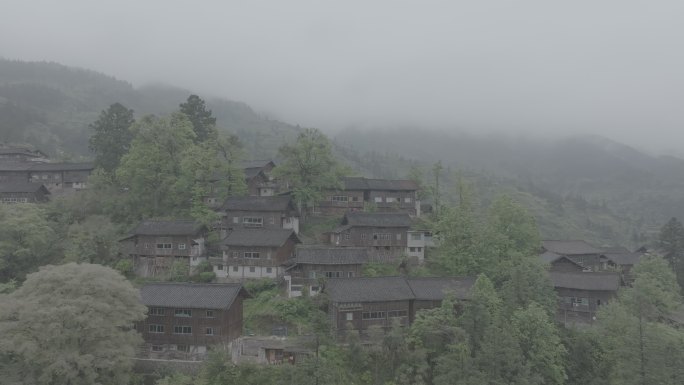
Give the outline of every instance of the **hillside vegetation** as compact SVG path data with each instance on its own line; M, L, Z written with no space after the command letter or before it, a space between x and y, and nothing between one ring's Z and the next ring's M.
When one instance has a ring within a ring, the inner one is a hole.
M684 195L678 193L684 186L684 160L672 157L654 157L605 138L595 137L577 137L551 141L524 139L501 136L488 137L427 131L415 128L400 128L391 130L347 130L340 133L333 140L335 154L357 174L383 178L407 178L412 168L419 170L425 185L433 185L432 165L439 160L444 165L440 183L443 199L453 200L457 174L471 182L484 204L504 191L527 206L537 219L544 238L581 238L605 245L620 244L633 247L650 242L657 229L672 216L684 217ZM116 101L134 110L137 118L148 114L165 115L175 110L191 92L180 88L158 85L135 88L129 83L92 71L67 67L56 63L0 60L0 141L32 144L56 158L75 159L91 157L88 149L89 125L96 120L100 112ZM260 115L243 103L219 99L206 99L220 129L237 135L244 146L245 157L251 159L276 157L278 146L295 138L301 128Z

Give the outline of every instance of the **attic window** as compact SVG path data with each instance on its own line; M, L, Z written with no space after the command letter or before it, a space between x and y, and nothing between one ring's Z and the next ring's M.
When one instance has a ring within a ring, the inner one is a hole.
M172 244L170 243L157 243L156 246L157 249L172 249Z
M332 202L348 202L349 198L348 196L332 196L331 199Z

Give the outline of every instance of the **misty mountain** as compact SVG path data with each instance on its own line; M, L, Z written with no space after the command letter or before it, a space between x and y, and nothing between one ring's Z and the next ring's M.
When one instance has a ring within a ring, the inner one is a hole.
M175 110L192 92L184 89L163 85L151 85L135 88L129 83L93 71L68 67L56 63L15 61L0 59L0 141L30 143L55 156L63 155L88 157L89 124L96 120L100 112L117 101L134 110L137 117L149 114L165 115ZM250 158L272 157L281 141L295 137L299 129L294 126L273 120L254 112L247 104L221 99L204 98L216 118L219 128L238 135L245 143L246 150Z
M678 158L653 156L600 136L579 136L560 139L446 133L415 128L396 128L369 130L349 129L338 133L333 139L336 154L359 175L387 178L406 178L411 167L422 169L427 183L431 183L430 166L440 159L445 167L442 185L447 202L451 197L457 170L473 184L479 199L485 203L501 192L506 192L527 205L538 219L543 236L549 238L582 238L602 244L621 244L634 246L647 241L670 216L684 217L684 196L678 192L684 188L684 161ZM87 145L90 134L88 127L103 109L117 101L135 110L137 117L147 114L165 115L173 111L192 93L185 89L164 85L152 85L136 88L129 83L93 71L72 68L54 63L0 60L0 141L31 143L54 156L69 157L89 157ZM256 112L244 103L220 99L205 98L217 121L219 128L238 135L245 146L246 157L254 159L275 157L279 146L297 135L299 127L278 121Z

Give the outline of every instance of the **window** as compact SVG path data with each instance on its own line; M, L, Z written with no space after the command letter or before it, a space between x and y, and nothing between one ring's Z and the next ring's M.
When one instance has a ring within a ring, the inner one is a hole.
M249 268L249 271L252 273L256 272L255 271L255 266L254 268L253 266Z
M207 327L205 333L207 335L214 335L214 328L210 327Z
M411 240L418 241L420 241L422 238L422 234L420 233L411 233Z
M348 196L332 196L331 199L332 202L348 202Z
M362 233L361 235L361 239L363 240L367 239L367 235L366 233Z
M411 197L405 197L404 200L405 203L410 203L412 201Z
M350 238L350 234L349 232L345 232L344 234L344 238L345 240L349 240Z
M291 219L290 217L286 217L285 219L284 217L284 224L289 224L291 223Z
M192 311L189 309L175 309L174 315L176 316L174 317L191 317L192 315Z
M190 346L188 345L177 345L176 348L176 350L187 353L191 352L190 351Z
M326 271L325 274L326 278L342 278L343 276L343 272L339 271Z
M348 321L352 321L353 319L353 313L349 312L347 313L346 314L346 320Z
M385 233L377 233L373 235L373 239L376 240L391 240L391 234ZM399 236L401 235L399 234L398 234Z
M372 312L366 312L362 313L362 319L366 320L379 319L385 319L386 317L386 312L382 311L376 311Z
M416 248L414 247L409 247L409 251L412 252L416 252Z
M238 270L238 266L233 266L232 268L233 272L237 272Z
M239 258L239 255L240 253L236 251L232 251L231 254L232 257L235 258Z
M406 310L395 310L393 311L389 311L388 313L388 317L392 318L399 317L406 317L408 314Z
M206 317L209 318L214 318L214 310L206 310Z
M353 278L354 276L354 272L351 271L347 273L347 277L349 278Z
M394 197L386 197L385 199L387 203L393 203L398 201L398 199Z
M233 222L234 224L238 224L239 222L239 217L233 217Z
M422 252L422 247L417 247L417 251L420 252Z
M220 263L217 267L217 269L222 271L223 269L224 271L224 266L221 264Z
M192 327L190 326L185 326L177 325L175 326L174 327L174 334L192 334Z
M164 325L152 324L150 324L148 330L151 333L164 333Z
M172 249L172 244L170 243L157 243L156 246L157 249Z
M272 268L270 267L269 266L266 270L266 271L268 274L272 273Z
M271 216L269 220L269 223L272 225L276 224L275 223L275 217Z
M155 352L160 352L164 351L164 349L162 345L152 345L151 348L152 351Z
M401 233L397 233L396 236L396 240L401 240L402 238L402 237Z
M359 197L358 196L354 196L351 198L352 202L357 202L359 201Z
M316 275L316 271L309 271L309 278L311 279L315 279L317 274Z
M263 218L261 217L244 217L243 220L243 225L246 227L262 227L263 225Z
M44 174L44 176L43 174L41 178L44 180L47 180L48 179L48 175Z
M260 257L260 253L258 252L244 252L244 258L257 259L261 258Z
M599 299L596 300L596 305L599 306L601 305L601 300Z
M149 247L149 243L145 243L144 246L145 249L148 249Z
M186 244L184 243L179 243L178 245L178 249L181 250L185 250L186 248Z
M152 316L161 316L165 315L165 309L163 308L156 307L152 307L150 308L149 309L149 315Z
M381 203L382 201L382 197L375 197L374 200L375 203Z

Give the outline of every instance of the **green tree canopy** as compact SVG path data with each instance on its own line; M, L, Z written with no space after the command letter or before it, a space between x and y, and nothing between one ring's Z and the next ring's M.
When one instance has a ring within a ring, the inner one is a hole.
M283 145L279 149L279 153L283 160L273 171L274 175L288 182L292 187L293 196L301 209L310 207L323 198L322 190L329 188L340 188L340 178L346 174L347 170L339 164L333 156L331 144L325 135L318 130L309 128L300 133L295 143Z
M39 266L57 261L61 256L61 245L57 234L46 217L46 213L43 207L31 204L4 205L0 204L0 282L5 282L11 279L23 280L26 274L34 270Z
M194 140L197 142L203 142L209 139L216 137L216 118L212 116L212 111L206 108L205 101L195 94L189 96L185 103L180 104L180 112L187 116L191 123L195 134Z
M5 380L12 379L18 384L57 385L126 384L133 364L131 358L142 341L139 335L132 327L133 323L144 318L146 309L139 301L138 293L126 279L111 269L98 265L69 263L61 266L45 266L38 272L30 274L20 288L8 295L0 297L0 336L0 376Z
M659 234L658 245L664 253L664 257L669 263L676 275L680 287L684 287L684 227L678 219L673 217L662 227Z
M95 166L103 169L111 174L118 166L121 158L128 151L133 135L129 128L134 123L133 110L128 109L119 103L114 103L107 110L102 111L98 119L88 127L95 132L90 138L89 143L90 150L95 154Z

